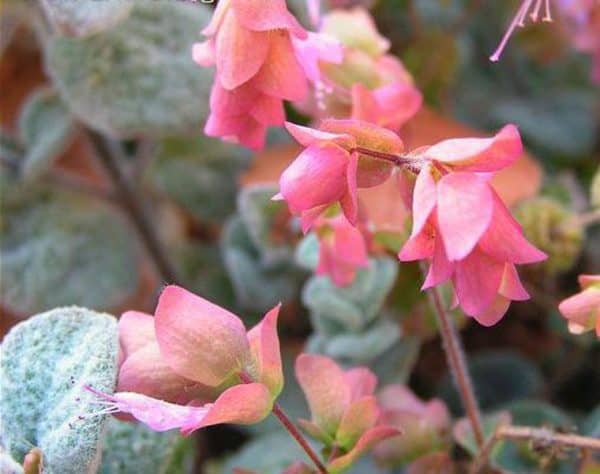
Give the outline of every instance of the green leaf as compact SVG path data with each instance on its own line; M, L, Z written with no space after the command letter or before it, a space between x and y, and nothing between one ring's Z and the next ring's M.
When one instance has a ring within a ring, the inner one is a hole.
M319 241L317 235L311 231L302 239L296 248L295 255L295 260L299 265L308 270L314 271L317 268L319 259Z
M278 186L269 184L247 186L241 190L238 196L238 208L240 216L254 245L262 251L264 257L269 263L281 260L290 260L293 250L291 243L294 231L291 227L292 220L286 205L283 201L275 201L271 199L278 191Z
M182 438L178 432L174 431L160 433L149 430L144 424L125 422L112 418L108 421L107 431L103 449L102 463L97 474L127 474L138 472L146 474L191 473L194 459L193 444L193 438Z
M216 139L200 136L193 139L169 139L162 142L158 155L147 172L146 177L152 184L165 193L186 210L202 221L219 223L235 211L237 187L237 177L247 161L247 155L239 148Z
M70 145L73 129L73 124L68 110L55 92L46 88L41 88L32 93L28 98L20 113L19 120L19 130L21 138L26 150L21 167L22 176L26 179L34 179L45 173L52 165L54 161Z
M454 425L453 432L453 436L456 442L472 456L476 456L479 452L479 448L476 442L474 433L470 421L466 418L462 418ZM485 439L488 439L494 432L499 425L506 425L510 423L511 417L508 412L500 412L482 417L482 425ZM496 442L492 455L500 449L501 443Z
M598 405L585 419L583 422L581 431L583 435L590 436L596 438L600 438L600 405Z
M512 352L489 352L482 354L477 354L469 360L469 369L480 406L484 410L492 410L504 407L509 402L534 395L541 388L543 379L536 366L526 359ZM457 392L449 374L440 383L439 394L446 402L453 413L462 414L462 406Z
M91 35L112 27L116 25L126 18L133 6L133 2L127 2L119 0L79 0L75 1L55 0L40 0L42 6L47 16L56 28L61 34L77 36Z
M199 4L190 5L179 2L141 2L135 4L128 18L116 27L87 38L56 37L51 39L45 52L49 72L62 97L79 119L101 132L123 138L168 136L179 133L199 132L208 112L208 97L213 75L211 70L197 66L191 59L191 45L200 39L199 32L209 21L211 10L206 6Z
M104 310L119 306L138 288L139 278L138 248L129 226L119 212L102 202L82 195L14 185L2 203L2 219L0 226L3 237L0 249L2 284L0 288L0 302L14 312L26 315L62 305L77 304Z
M0 428L0 439L14 458L21 461L33 445L39 447L43 454L45 474L79 474L83 472L94 472L100 460L100 448L106 416L90 414L103 410L96 397L82 387L88 384L104 392L113 393L117 373L118 337L116 319L108 314L97 313L83 308L70 307L56 309L33 317L12 328L2 342L0 368L0 410L2 417Z
M240 305L251 310L262 312L281 302L291 299L296 294L301 274L291 261L283 261L271 263L265 262L261 253L254 245L247 229L239 216L234 216L226 224L221 242L221 250L228 273L233 285L237 300Z
M1 445L0 447L0 472L3 474L23 474L23 469L21 464L16 462L8 453L3 452Z

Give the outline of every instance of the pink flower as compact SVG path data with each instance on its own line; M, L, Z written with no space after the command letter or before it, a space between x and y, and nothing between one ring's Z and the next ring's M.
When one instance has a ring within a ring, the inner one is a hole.
M356 227L352 226L341 213L332 218L320 218L315 225L316 233L319 238L319 260L316 272L319 275L325 274L330 276L334 283L338 286L346 286L352 283L356 275L357 270L368 266L368 255L367 242L364 233Z
M391 385L384 388L378 396L379 403L382 410L381 421L393 426L402 427L404 436L387 439L377 444L373 451L375 458L382 464L395 466L407 463L431 452L441 450L449 446L450 416L445 404L437 398L428 402L423 402L406 387L402 385Z
M305 74L295 54L291 37L306 38L307 33L287 9L284 0L274 0L267 2L260 0L222 0L218 4L211 21L203 31L208 41L195 44L192 53L194 60L202 66L216 65L216 75L210 102L211 113L205 127L205 134L219 137L257 149L263 147L267 126L284 124L283 100L302 100L308 90Z
M471 316L486 327L497 323L507 310L511 300L524 300L529 296L522 286L515 268L515 264L533 263L545 259L545 255L526 240L520 227L489 183L491 173L507 166L520 156L522 147L517 128L508 124L494 138L482 139L467 138L447 140L419 151L414 159L423 163L415 184L412 202L413 212L413 226L411 236L398 254L401 261L428 259L431 263L422 289L438 285L451 279L458 303L466 314Z
M342 454L328 464L327 468L330 473L337 473L344 470L380 441L401 434L400 430L390 426L378 424L380 412L374 392L378 379L369 369L362 367L344 371L332 360L325 356L309 354L302 354L297 358L295 368L296 376L307 399L312 416L311 421L300 419L300 424L305 431L331 448L336 447Z
M525 22L528 12L531 21L535 23L539 20L542 3L545 3L545 12L541 20L545 22L551 22L552 18L550 10L550 0L522 0L521 4L516 14L513 18L509 26L498 47L490 57L490 60L494 62L498 61L508 41L516 28L525 26ZM533 5L533 10L530 9Z
M600 339L600 275L579 275L579 281L582 291L562 301L559 306L559 310L569 323L569 330L575 334L580 334L595 328L596 334Z
M356 147L363 147L390 153L400 153L403 149L403 143L397 135L390 131L365 122L350 120L324 120L318 130L287 123L286 127L298 142L306 148L282 174L280 180L280 194L276 197L286 200L291 213L301 216L304 232L311 227L317 217L331 205L339 203L347 219L352 225L356 225L358 214L357 187L373 187L383 182L390 176L393 166L388 162L357 153Z
M399 60L393 56L386 54L390 46L390 41L380 35L370 14L365 8L356 7L351 10L333 10L323 17L320 32L322 36L336 38L344 47L335 55L322 56L317 64L319 72L308 75L314 87L314 97L297 105L307 113L316 118L334 117L339 118L351 118L368 122L396 131L421 108L422 98L411 77Z
M276 326L279 306L268 312L260 323L247 332L237 316L177 286L168 286L161 293L154 317L136 312L125 313L119 323L123 363L120 368L117 391L114 395L104 394L91 389L106 401L107 412L127 413L157 431L179 428L186 434L203 427L221 423L254 424L268 415L283 386L283 378Z

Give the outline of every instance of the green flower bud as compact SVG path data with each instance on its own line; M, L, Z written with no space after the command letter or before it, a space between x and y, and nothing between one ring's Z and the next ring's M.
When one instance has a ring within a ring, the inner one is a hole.
M550 274L557 273L567 270L574 264L581 251L584 237L584 228L577 220L576 215L560 203L552 199L544 197L536 197L522 203L515 211L515 217L521 224L528 240L547 254L549 259L536 265L538 269Z

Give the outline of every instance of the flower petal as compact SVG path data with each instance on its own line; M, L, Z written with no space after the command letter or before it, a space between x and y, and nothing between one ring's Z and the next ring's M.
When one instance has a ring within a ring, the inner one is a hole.
M208 409L203 416L190 417L181 428L182 434L186 435L200 428L224 423L239 424L247 425L257 423L262 420L271 412L273 405L273 401L268 389L265 385L258 383L234 385L221 394L213 404L207 405Z
M361 435L373 427L377 421L380 411L378 407L376 396L367 396L353 402L344 414L336 434L336 443L345 450L351 450L358 440Z
M177 286L166 286L161 295L156 310L155 322L156 334L161 353L166 361L176 373L197 382L212 386L219 385L232 375L241 370L250 358L250 350L244 326L238 317L222 308Z
M473 171L482 172L497 171L508 166L519 158L523 151L521 139L517 128L510 124L502 128L493 138L462 138L445 140L430 147L424 154L426 158L444 163L465 171Z
M472 316L482 325L488 327L495 325L504 316L510 305L511 300L499 294L498 294L490 306L486 308L480 313Z
M427 164L422 168L417 177L414 188L412 201L413 219L413 225L411 235L413 237L421 232L436 205L437 199L437 193L436 184L431 173L431 166Z
M530 296L523 286L521 282L515 266L507 263L504 272L500 286L499 293L503 296L512 300L523 301L528 300Z
M377 377L368 367L355 367L345 371L345 377L351 391L351 400L357 400L360 398L371 395L374 393L377 383Z
M290 29L293 34L301 38L306 37L306 32L291 13L287 9L286 4L284 0L270 0L268 3L263 0L231 0L231 6L234 10L241 24L246 28L256 31L262 31L284 29Z
M330 358L314 354L302 354L296 359L295 368L296 377L308 401L313 421L323 430L333 436L336 432L344 413L351 402L351 392L342 369Z
M279 340L277 332L277 321L281 303L270 310L265 316L262 321L249 331L247 334L254 364L258 373L257 380L268 387L272 397L276 398L282 390L284 383Z
M225 16L219 32L216 37L216 57L217 79L224 88L230 90L241 85L257 74L267 59L270 47L270 37L268 33L258 32L247 29L240 24L232 12L228 12Z
M432 257L434 255L436 238L435 231L431 225L428 225L418 234L408 239L398 254L399 261L414 261Z
M332 143L312 144L300 154L281 175L280 182L280 191L286 200L292 213L298 213L322 205L337 202L345 193L347 188L346 173L349 157L347 151Z
M491 188L485 179L472 173L453 173L443 176L437 186L438 195L437 212L440 231L445 247L446 253L450 261L457 261L466 257L473 249L481 237L490 226L494 208L494 202Z
M351 451L328 464L327 468L327 472L331 474L339 474L347 469L357 460L379 442L385 439L402 434L402 433L399 429L389 426L378 426L373 428L362 435L354 447Z
M120 356L125 359L138 350L151 343L155 342L154 317L146 313L135 311L127 311L119 318L118 326L119 340L121 352Z
M356 225L358 217L358 205L357 182L357 175L359 162L357 154L353 152L350 154L346 171L346 180L347 188L345 193L340 200L341 207L346 218L352 225Z
M455 265L448 260L442 240L438 235L435 240L435 247L434 254L429 267L428 273L421 289L424 290L438 285L448 280L452 275L454 271Z
M564 300L560 303L558 308L562 315L572 323L579 327L581 332L592 329L600 317L600 289L594 287L590 287Z
M352 148L356 146L354 138L350 135L342 133L330 133L308 127L298 125L291 122L285 122L285 126L287 130L294 138L297 142L306 147L322 141L330 141L344 148Z
M192 57L194 61L201 66L208 67L214 65L216 60L215 55L215 44L214 39L210 39L206 41L193 44L192 49Z
M117 391L122 392L135 392L173 403L186 404L195 399L213 399L214 389L177 375L164 360L160 352L158 344L154 342L135 352L126 359L119 371Z

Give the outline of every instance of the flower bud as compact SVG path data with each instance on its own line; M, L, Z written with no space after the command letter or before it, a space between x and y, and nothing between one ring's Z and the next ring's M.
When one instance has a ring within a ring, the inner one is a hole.
M592 182L590 190L590 200L592 208L600 208L600 166L594 176Z

